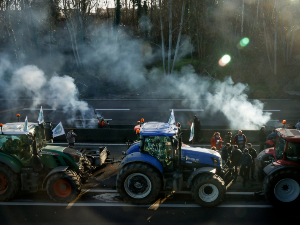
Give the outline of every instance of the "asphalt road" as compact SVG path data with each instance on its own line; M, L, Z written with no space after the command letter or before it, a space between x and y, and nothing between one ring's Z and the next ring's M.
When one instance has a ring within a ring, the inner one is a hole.
M0 224L47 224L51 225L68 224L152 224L248 224L296 224L298 219L298 214L291 211L285 211L282 209L275 209L266 201L263 195L254 196L254 191L261 190L261 185L257 182L251 182L244 188L241 184L241 178L234 184L228 184L226 196L223 202L218 207L212 208L202 208L194 202L188 189L173 194L169 193L160 193L156 202L150 205L139 206L129 205L121 200L115 188L116 176L118 172L118 164L110 164L96 170L88 183L84 185L81 195L73 202L69 204L60 204L52 202L45 191L41 191L36 193L25 193L8 202L0 202ZM126 150L126 145L105 144L115 157L115 159L120 159L122 150ZM90 146L91 149L96 146Z
M123 125L136 124L136 121L144 117L146 121L168 121L171 109L175 109L175 119L183 125L187 126L187 121L191 120L195 114L200 118L204 128L216 127L220 128L228 126L228 121L222 113L220 112L213 114L206 112L201 105L189 107L189 103L193 100L175 100L139 99L141 100L133 99L113 99L108 100L86 100L87 103L108 121L111 125ZM267 125L269 126L278 127L280 122L284 119L289 123L295 124L300 117L299 113L300 109L300 105L297 100L261 100L264 104L263 111L272 113L271 119ZM17 121L16 115L17 113L21 114L20 121L24 121L26 116L28 116L29 121L37 121L40 106L36 108L31 107L32 100L25 100L17 101L10 99L6 100L2 99L2 104L0 106L0 122L4 123ZM66 120L70 118L66 113L63 113L62 108L51 109L53 108L48 105L43 105L44 117L46 121L51 121L58 124L61 120L63 124L66 124ZM74 124L81 125L83 120L78 114L74 121ZM83 118L85 122L91 122L92 117ZM202 104L203 105L207 104L207 100L201 100ZM97 123L96 119L92 123Z

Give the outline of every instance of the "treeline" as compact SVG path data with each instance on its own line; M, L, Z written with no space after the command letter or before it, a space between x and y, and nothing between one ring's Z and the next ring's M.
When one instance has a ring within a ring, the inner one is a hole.
M160 59L165 75L171 74L174 69L174 61L178 62L183 57L187 58L194 67L198 73L216 78L221 78L230 74L236 81L252 83L278 83L278 79L282 79L285 83L294 78L298 68L299 44L300 37L299 32L300 15L299 10L300 4L299 0L164 0L114 0L114 7L110 9L110 0L0 0L0 48L1 52L8 52L13 55L16 61L20 60L30 63L36 63L37 59L43 59L47 55L49 60L56 60L60 57L70 56L64 67L71 71L84 69L84 60L81 52L83 47L97 41L97 33L93 31L98 25L106 23L112 28L125 30L127 34L142 40L160 53ZM219 66L218 62L224 54L230 54L231 62L224 67ZM246 46L239 42L246 37L251 41ZM115 41L120 41L119 36Z

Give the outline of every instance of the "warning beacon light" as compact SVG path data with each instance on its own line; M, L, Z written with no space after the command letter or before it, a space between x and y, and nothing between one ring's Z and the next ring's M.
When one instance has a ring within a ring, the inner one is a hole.
M284 120L283 119L282 124L286 124L286 120Z
M20 114L17 114L18 121L19 123Z

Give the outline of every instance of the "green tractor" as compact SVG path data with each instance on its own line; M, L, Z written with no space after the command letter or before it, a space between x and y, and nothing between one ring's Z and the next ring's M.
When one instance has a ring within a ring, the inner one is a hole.
M3 125L0 123L0 201L7 201L23 191L27 191L34 192L40 190L46 190L50 198L56 202L65 203L73 201L78 196L81 191L82 183L88 179L93 169L90 162L85 155L71 148L58 146L46 146L41 131L44 128L36 123L28 123L28 132L23 132L24 123L8 123Z

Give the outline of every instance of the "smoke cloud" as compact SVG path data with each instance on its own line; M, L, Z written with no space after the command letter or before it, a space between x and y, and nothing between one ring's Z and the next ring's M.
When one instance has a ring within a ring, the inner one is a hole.
M102 81L108 81L121 87L125 87L129 90L139 90L145 88L144 90L159 93L164 96L171 96L186 99L183 104L188 108L203 107L206 114L211 116L217 113L223 113L231 129L256 129L270 121L270 113L263 113L263 103L257 100L250 102L246 93L247 85L240 83L235 84L229 76L223 81L213 81L208 78L196 74L192 66L187 66L169 76L164 76L162 70L154 67L150 71L145 67L156 60L162 60L156 58L160 53L161 49L157 49L150 57L145 52L145 46L142 41L132 38L123 29L112 29L107 26L102 26L97 29L93 29L94 38L89 45L79 45L82 67L93 72L97 82L89 82L88 89L94 92ZM20 99L26 97L32 99L32 107L35 108L42 104L46 104L56 109L60 109L67 119L68 124L73 125L76 118L87 119L94 118L93 110L86 102L79 99L79 92L74 78L66 75L60 75L55 73L47 74L37 65L26 65L23 61L14 66L6 55L1 55L0 60L0 85L2 97ZM191 52L193 48L188 37L184 37L181 43L181 48L179 52L179 58ZM84 122L86 128L96 121ZM81 78L87 82L91 77ZM56 53L61 58L61 51ZM44 64L51 63L45 60ZM55 55L54 49L51 54ZM40 62L39 58L35 59Z

